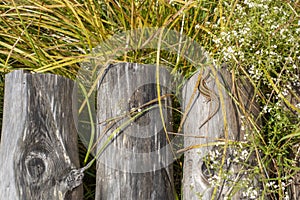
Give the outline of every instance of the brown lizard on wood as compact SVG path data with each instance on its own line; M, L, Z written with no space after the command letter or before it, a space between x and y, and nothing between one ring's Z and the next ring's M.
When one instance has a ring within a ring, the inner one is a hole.
M198 86L199 94L202 94L206 99L206 103L210 102L211 101L216 101L217 103L217 104L212 113L210 113L206 120L200 125L199 129L201 129L214 115L218 112L220 105L219 99L218 98L216 94L212 90L208 88L206 82L210 75L210 71L208 71L208 73L204 76L203 77L199 82Z
M195 87L193 91L190 99L185 109L186 110L184 113L178 129L178 132L180 132L186 119L189 112L191 108L194 103L194 101L198 99L200 94L201 94L206 98L206 102L208 102L212 100L214 100L218 103L215 109L201 125L199 128L199 129L211 119L217 112L219 110L220 104L219 100L216 94L209 89L206 84L206 82L210 75L210 71L209 69L206 75L204 75L205 70L203 69L205 68L201 68L199 75L196 82ZM195 99L194 97L198 89L199 92Z

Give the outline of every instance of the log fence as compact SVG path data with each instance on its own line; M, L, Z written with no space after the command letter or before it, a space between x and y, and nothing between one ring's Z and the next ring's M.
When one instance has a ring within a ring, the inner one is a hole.
M174 188L173 172L172 162L174 158L173 152L169 143L172 137L165 133L172 132L172 103L170 97L172 85L171 76L167 70L161 69L159 79L159 91L156 84L158 79L154 66L129 63L120 63L111 68L102 79L97 89L97 138L102 138L97 147L97 151L103 150L97 159L96 191L95 200L105 199L176 199ZM40 199L83 199L82 185L83 171L79 164L77 142L77 113L73 103L76 98L73 92L76 87L74 81L52 74L33 74L18 69L6 75L5 84L4 111L0 151L0 199ZM210 74L205 83L215 97L208 102L206 97L200 93L193 96L194 89L200 72L187 81L182 91L182 110L188 113L183 124L184 142L184 159L182 189L182 199L190 200L203 199L223 199L232 189L229 185L221 186L211 186L211 181L218 172L209 170L206 164L208 155L212 152L225 152L224 148L220 148L225 142L222 138L233 142L242 140L244 133L241 129L241 111L226 91L232 91L233 82L226 71L205 70ZM243 109L252 110L254 115L258 113L251 100L253 93L246 84L242 84L243 96L242 94ZM239 169L229 163L224 163L221 157L219 161L223 163L223 170ZM217 106L218 110L206 123L202 125ZM235 192L232 199L241 199L241 192ZM228 147L225 155L230 157L230 147ZM194 102L189 106L189 100ZM189 148L197 146L202 148ZM232 179L238 178L232 175Z

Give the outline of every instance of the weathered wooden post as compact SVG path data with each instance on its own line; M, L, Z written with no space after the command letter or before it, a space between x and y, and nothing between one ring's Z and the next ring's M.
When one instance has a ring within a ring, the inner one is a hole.
M145 200L156 199L174 200L174 193L172 173L172 166L173 156L168 144L168 138L163 127L166 126L167 131L171 131L171 117L169 108L167 107L171 105L168 96L170 81L167 71L161 69L159 77L161 101L162 105L161 110L159 109L155 66L126 63L121 63L108 66L106 75L99 84L97 103L98 112L97 116L98 128L98 137L102 138L97 150L101 151L107 142L110 141L107 147L97 160L97 178L96 199L114 200L125 199L141 199Z
M184 152L183 185L183 200L213 199L225 199L225 197L232 199L242 199L241 192L237 192L227 185L232 185L243 175L235 176L238 170L232 163L230 159L234 158L231 147L234 142L243 140L244 132L241 123L241 116L245 114L241 110L234 102L228 93L236 89L242 92L240 106L247 110L251 110L252 114L257 116L258 112L257 108L253 102L253 92L247 84L240 82L239 88L232 88L231 75L224 69L217 71L208 67L202 72L198 72L185 85L183 91L183 107L188 113L183 125L185 153ZM220 172L209 167L214 165L219 165L226 176L220 177ZM196 84L199 84L196 90L194 90Z
M0 150L0 199L29 200L27 199L35 200L82 199L82 188L73 189L80 184L82 179L82 174L75 169L79 164L77 144L77 133L73 115L72 100L74 82L65 78L56 75L48 74L31 74L20 70L6 74L5 83L4 110L2 136Z

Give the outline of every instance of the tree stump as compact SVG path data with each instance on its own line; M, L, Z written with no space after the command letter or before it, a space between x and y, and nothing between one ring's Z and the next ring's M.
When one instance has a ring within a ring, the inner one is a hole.
M72 102L72 94L74 85L73 81L67 79L62 77L50 74L32 74L21 71L15 71L6 75L5 84L4 110L2 136L0 151L0 175L1 179L0 192L0 199L40 200L59 199L82 199L82 190L80 187L71 192L67 192L77 186L81 183L82 175L75 170L75 167L79 167L78 151L77 146L77 133L73 115Z
M98 127L97 131L101 141L98 145L98 151L104 150L97 159L97 178L96 199L114 200L125 199L141 199L145 200L158 199L174 200L174 195L172 169L172 164L173 158L163 126L163 122L169 132L171 129L171 113L168 108L171 104L170 100L167 95L169 91L170 79L166 70L161 69L159 78L160 82L161 97L163 120L161 118L157 98L158 98L155 66L129 63L119 63L108 67L107 74L104 75L103 80L99 83L97 103L98 112L97 117ZM103 147L107 144L106 148Z
M239 169L231 163L231 159L234 158L230 143L232 144L236 141L242 141L245 133L242 128L241 116L245 114L241 110L234 102L229 94L234 89L230 75L226 70L222 69L218 72L214 69L208 67L204 70L202 76L199 72L189 79L183 90L183 110L188 113L183 125L185 153L184 152L183 183L183 200L213 199L223 199L226 197L230 199L242 199L241 192L238 192L231 187L237 178L236 173ZM257 116L259 112L253 101L253 91L249 84L241 82L237 89L241 92L241 106L247 110L251 110L252 114ZM204 87L209 90L209 94L212 98L208 100L207 94L203 94L197 89L195 94L195 86L199 80L199 75L206 78ZM218 167L229 176L225 177L219 177L219 172L209 167L215 164L220 166ZM219 110L213 115L215 109ZM209 76L203 75L209 73ZM208 118L209 120L205 123Z

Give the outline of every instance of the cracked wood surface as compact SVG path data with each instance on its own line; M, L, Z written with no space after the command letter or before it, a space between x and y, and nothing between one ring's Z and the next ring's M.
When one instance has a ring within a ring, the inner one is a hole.
M258 108L253 101L253 88L246 82L240 81L233 87L230 73L223 69L217 72L216 70L206 69L204 71L210 71L210 75L206 80L207 88L216 95L220 102L212 101L206 101L205 95L200 94L193 98L192 103L190 108L186 108L193 94L193 89L196 85L199 72L189 79L183 89L183 110L188 112L187 117L183 125L183 131L185 136L191 135L197 137L184 137L184 143L185 151L184 156L183 179L183 200L212 199L215 187L211 184L219 173L211 170L205 161L212 152L221 152L216 158L220 163L223 157L224 148L222 148L227 137L227 142L234 141L242 141L245 133L241 128L241 122L240 117L245 114L234 102L228 94L228 92L234 92L234 95L238 93L244 109L255 116L259 113ZM231 192L231 188L226 186L225 182L217 187L217 193L213 199L222 199ZM224 172L234 169L237 173L238 169L233 164L225 162L223 168ZM233 156L231 149L228 145L225 156L225 161ZM231 199L241 199L241 193L237 192ZM199 127L208 117L213 112L214 114L199 130ZM218 104L220 109L215 113L213 111ZM224 116L226 116L227 124L224 126ZM237 176L232 176L230 180L234 181ZM218 87L217 80L218 78L221 87Z
M98 145L99 150L110 135L120 127L119 133L115 135L114 139L100 156L97 160L97 178L96 199L114 200L127 199L141 199L145 200L158 199L174 200L173 189L172 165L168 159L172 159L171 152L166 148L167 144L166 136L161 124L161 120L156 101L157 95L155 73L155 66L128 63L120 63L110 67L106 76L101 83L98 90L98 101L97 105L98 111L97 118L97 122L109 121L109 123L99 123L97 130L99 136L104 137ZM170 110L166 107L170 105L170 98L162 99L164 118L168 131L171 131L170 120ZM162 85L161 90L161 96L168 92L165 87L170 84L167 74L162 70L160 84ZM134 117L140 113L139 117Z
M0 199L18 199L22 200L33 199L31 200L65 199L69 200L76 199L82 199L82 188L79 187L71 192L68 191L73 189L74 185L79 185L82 178L81 174L78 175L73 169L79 167L79 163L77 147L77 134L75 122L77 116L73 116L72 101L74 83L70 80L56 75L48 74L32 74L19 70L6 75L5 84L4 113L2 135L0 150L0 175L1 179L0 190Z

